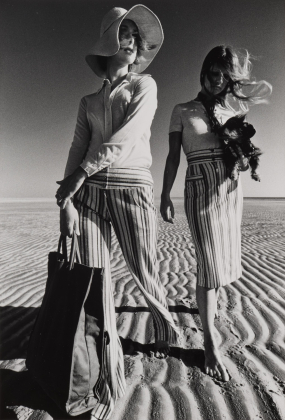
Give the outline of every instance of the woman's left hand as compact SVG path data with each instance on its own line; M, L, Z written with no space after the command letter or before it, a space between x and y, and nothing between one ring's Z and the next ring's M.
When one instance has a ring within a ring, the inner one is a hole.
M60 186L56 193L57 205L62 209L64 209L68 200L74 196L74 195L79 189L88 175L84 169L80 167L78 167L74 172L63 180L61 181L57 181L57 182Z
M231 144L228 146L233 156L235 156L238 160L239 170L242 171L246 171L249 167L249 165L248 158L245 157L241 148L238 144L234 143L233 144L232 146Z
M246 171L249 167L249 165L248 158L245 157L242 150L240 146L236 145L236 147L235 149L237 153L239 168L240 171Z
M162 217L164 221L173 224L174 222L174 214L175 216L174 208L173 204L169 196L163 195L163 193L161 197L160 212Z
M243 156L239 159L238 163L240 172L241 171L246 171L249 167L249 163L247 158Z

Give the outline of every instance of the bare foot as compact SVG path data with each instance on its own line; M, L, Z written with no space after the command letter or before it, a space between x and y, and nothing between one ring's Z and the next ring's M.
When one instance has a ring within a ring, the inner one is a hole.
M169 343L167 341L163 341L159 340L160 341L156 341L153 345L154 351L154 356L157 358L165 358L169 355L170 351Z
M215 378L226 382L230 379L228 372L221 359L221 357L217 347L214 344L208 345L205 344L205 369L206 373Z

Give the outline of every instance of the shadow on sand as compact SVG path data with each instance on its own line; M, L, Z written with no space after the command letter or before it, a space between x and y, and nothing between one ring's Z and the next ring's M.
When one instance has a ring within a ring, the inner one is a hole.
M13 410L7 408L7 406L21 406L28 407L34 410L41 410L47 412L55 420L63 420L74 418L63 412L56 405L41 389L39 385L33 380L28 371L16 372L9 369L0 369L0 420L17 419L16 415ZM6 307L0 307L0 327L1 335L0 360L26 359L28 342L39 308ZM171 347L169 357L174 357L182 360L187 367L196 366L203 370L204 360L204 351L196 349L185 350L177 347ZM154 351L153 344L143 344L127 339L120 337L123 349L124 355L135 355L139 352L143 353L150 357L154 357ZM126 311L130 312L149 311L149 308L128 307L124 308L116 308L116 312L119 313ZM171 307L170 312L180 312L197 313L197 310L189 308L182 305L179 307ZM78 419L90 419L90 413L88 412L76 417ZM48 415L46 419L51 419Z
M35 320L39 311L39 308L30 308L6 306L8 307L0 307L0 360L22 359L26 358L28 342Z
M204 355L204 351L200 349L184 349L177 347L170 347L170 351L167 357L173 357L182 360L186 367L197 367L202 370L204 369L204 364L205 360ZM155 350L154 349L154 344L142 344L138 342L135 342L130 339L125 339L120 337L124 355L135 355L138 353L143 353L150 357L154 357Z

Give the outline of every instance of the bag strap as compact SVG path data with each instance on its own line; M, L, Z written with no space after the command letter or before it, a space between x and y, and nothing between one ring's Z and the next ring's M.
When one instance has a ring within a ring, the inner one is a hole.
M63 257L65 261L69 261L69 270L70 270L74 267L74 263L77 259L78 263L81 263L81 259L80 255L78 242L76 233L74 232L73 234L69 259L68 260L67 251L67 238L66 236L61 234L59 239L57 252L60 253L62 247L62 251Z
M78 241L77 236L75 232L73 232L72 240L71 245L70 255L69 260L69 270L71 270L73 269L75 260L77 260L80 264L81 262L81 257L80 257Z
M66 236L65 236L61 234L59 239L57 253L59 254L61 251L61 247L62 249L62 253L65 261L67 261L67 245Z

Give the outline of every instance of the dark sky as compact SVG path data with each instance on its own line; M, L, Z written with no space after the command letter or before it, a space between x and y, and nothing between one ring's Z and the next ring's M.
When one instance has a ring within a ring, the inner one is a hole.
M137 3L125 0L118 2L107 0L0 0L1 52L1 196L6 198L43 197L53 197L57 188L55 181L62 178L69 148L72 140L80 98L97 90L102 82L94 75L83 59L98 37L102 17L111 7L118 6L128 9ZM157 81L159 105L152 128L153 175L155 183L155 195L160 196L164 165L168 150L168 129L170 117L174 105L195 98L199 90L199 75L202 62L209 50L219 44L229 44L237 48L246 48L255 57L253 71L257 79L265 79L274 86L269 105L259 105L251 109L248 119L255 126L257 133L253 140L264 152L261 163L261 183L252 182L248 173L243 175L243 187L245 196L285 196L284 160L285 156L284 130L285 126L284 84L285 52L285 0L145 0L144 4L157 14L161 21L165 35L165 41L158 55L146 71ZM183 156L180 170L173 191L173 196L183 196L183 181L186 164Z

